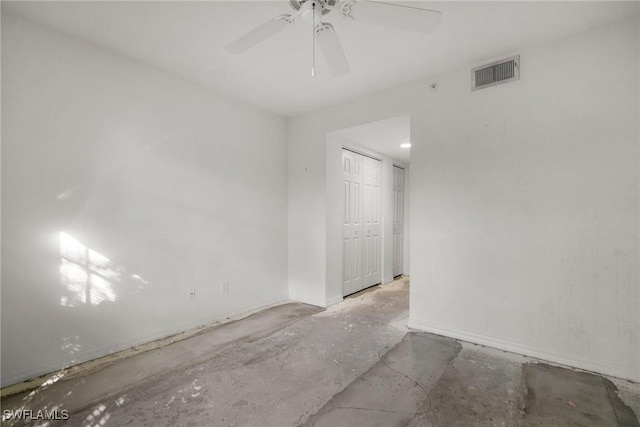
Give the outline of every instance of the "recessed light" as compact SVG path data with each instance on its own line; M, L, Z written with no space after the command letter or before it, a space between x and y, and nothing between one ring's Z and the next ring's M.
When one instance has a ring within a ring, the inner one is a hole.
M409 148L411 147L411 143L403 143L399 146L402 148Z

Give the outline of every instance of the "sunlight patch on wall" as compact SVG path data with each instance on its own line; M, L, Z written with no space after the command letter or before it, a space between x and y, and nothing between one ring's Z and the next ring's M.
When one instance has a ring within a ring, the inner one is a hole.
M116 294L113 288L114 284L120 282L124 270L123 266L116 266L105 256L83 244L65 232L60 232L60 272L61 282L66 288L66 294L61 297L60 304L64 306L72 307L84 304L95 306L105 301L115 302Z
M80 337L76 336L72 337L70 336L68 337L64 337L62 347L63 350L70 355L73 355L80 352L82 350L82 346L80 343Z

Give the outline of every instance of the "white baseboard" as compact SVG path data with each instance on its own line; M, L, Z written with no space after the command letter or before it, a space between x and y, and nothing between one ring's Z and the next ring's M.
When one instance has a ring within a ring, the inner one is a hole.
M299 296L299 295L290 292L288 300L290 302L297 302L315 306L320 307L326 307L325 303L318 300Z
M458 339L465 341L515 353L558 364L607 375L636 382L640 382L640 371L632 368L596 361L585 359L578 357L539 349L525 345L502 340L456 329L434 325L418 320L409 318L408 325L410 328Z
M66 359L54 359L19 372L2 373L1 386L5 387L55 372L112 354L171 336L176 334L205 326L213 326L248 316L259 310L287 302L286 300L272 298L239 307L232 311L227 311L219 313L214 317L192 322L185 323L147 335L120 342L116 345L106 346L76 354L73 361Z
M329 307L335 304L339 303L343 301L343 297L341 295L337 295L339 296L336 296L327 300L326 303L325 307Z

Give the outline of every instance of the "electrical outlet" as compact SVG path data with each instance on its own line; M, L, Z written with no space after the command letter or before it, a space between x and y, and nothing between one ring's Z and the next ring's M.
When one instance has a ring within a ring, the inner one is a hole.
M220 285L220 290L221 294L225 294L229 293L229 281L222 281Z
M195 299L196 295L195 288L188 288L188 300Z

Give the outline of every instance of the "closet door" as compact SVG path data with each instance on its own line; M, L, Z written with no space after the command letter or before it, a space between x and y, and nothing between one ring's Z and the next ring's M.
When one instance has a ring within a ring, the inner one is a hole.
M364 248L363 257L363 289L382 282L381 259L381 237L382 233L381 220L381 174L382 168L381 161L363 156L364 171L363 200L363 223L364 227L363 244Z
M342 163L343 169L343 190L344 194L343 209L343 280L342 287L345 296L363 289L362 264L363 247L362 242L363 227L362 220L362 208L363 156L343 149Z
M381 178L382 166L381 161L370 158L347 150L343 150L342 162L343 168L343 281L343 295L348 295L382 282L382 259L381 197Z
M404 226L404 183L405 173L404 169L394 166L393 171L393 197L394 201L393 220L393 254L392 273L394 277L403 274L403 254L404 240L403 236Z

